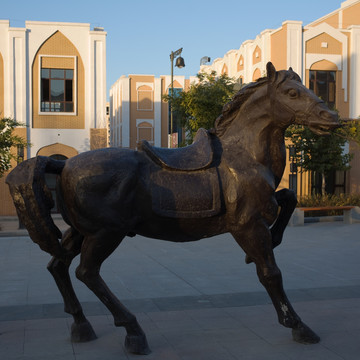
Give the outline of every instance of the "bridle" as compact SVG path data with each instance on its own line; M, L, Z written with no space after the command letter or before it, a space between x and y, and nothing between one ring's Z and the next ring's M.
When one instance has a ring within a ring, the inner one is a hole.
M268 87L267 92L270 99L271 117L272 121L276 120L274 112L275 112L275 106L279 106L281 108L285 111L291 114L292 118L291 119L291 124L294 124L296 120L299 125L308 125L308 119L311 115L315 106L316 106L325 102L320 99L314 100L304 111L300 110L295 110L291 107L285 103L281 102L280 101L276 102L276 93L278 88L283 81L281 81L274 86L274 83L277 81L271 82L269 79L268 83Z

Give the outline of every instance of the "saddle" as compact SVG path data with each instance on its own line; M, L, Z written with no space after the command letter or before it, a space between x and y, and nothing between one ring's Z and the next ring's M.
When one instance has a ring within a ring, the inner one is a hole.
M208 133L205 129L199 129L192 144L186 147L173 149L155 147L151 146L145 139L141 142L139 150L145 152L152 160L163 168L170 170L187 171L194 171L204 169L210 166L213 160L213 152L210 135Z
M216 167L212 167L213 157L213 150L211 142L211 138L207 131L203 129L199 129L192 145L182 148L172 149L153 147L146 141L142 142L139 150L143 152L162 169L155 171L151 171L149 175L149 189L151 194L153 211L160 216L174 218L202 218L216 216L221 210L221 202L219 178Z

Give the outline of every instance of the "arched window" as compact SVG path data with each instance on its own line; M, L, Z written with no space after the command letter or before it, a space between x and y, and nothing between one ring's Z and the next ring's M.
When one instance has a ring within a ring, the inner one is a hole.
M309 88L314 91L315 94L328 104L329 108L334 108L336 100L336 71L330 71L310 70L310 79Z
M256 64L260 62L261 61L261 57L262 53L260 48L258 47L260 46L256 46L256 47L253 53L253 64Z
M45 40L39 48L34 58L32 66L32 113L33 127L37 128L76 129L85 129L85 69L79 52L72 42L64 35L60 31L56 31L55 33Z
M154 137L153 120L142 120L138 119L137 122L137 144L139 144L142 140L146 140L152 145L154 145Z
M242 71L244 68L244 59L242 55L241 55L237 63L237 71Z
M336 65L326 60L322 60L312 65L309 72L309 88L314 91L315 94L328 104L330 108L336 108L336 81L337 69Z
M259 68L256 68L253 74L253 81L255 81L261 77L261 73Z
M150 86L144 85L141 86L137 88L137 110L144 111L149 111L153 110L153 90Z

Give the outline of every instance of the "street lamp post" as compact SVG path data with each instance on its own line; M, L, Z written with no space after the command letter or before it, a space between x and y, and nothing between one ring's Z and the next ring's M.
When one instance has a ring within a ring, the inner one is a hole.
M205 56L201 58L200 61L200 66L205 65L212 60L211 59L211 58L207 56Z
M171 87L170 108L170 134L171 136L170 147L173 148L173 116L172 99L174 95L173 78L174 59L176 59L175 67L176 66L180 68L181 68L185 67L185 63L183 58L180 56L183 49L184 48L180 48L180 49L171 52L170 56L171 66Z

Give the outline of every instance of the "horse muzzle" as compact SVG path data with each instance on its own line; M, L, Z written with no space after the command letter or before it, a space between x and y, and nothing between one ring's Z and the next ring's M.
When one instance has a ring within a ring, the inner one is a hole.
M317 110L313 109L313 111L305 113L301 112L296 115L299 115L299 119L302 124L309 127L315 134L320 135L328 135L329 133L337 128L342 127L339 121L339 117L337 112L329 110L324 103L318 103Z
M309 124L309 128L314 132L319 135L326 135L330 133L332 131L340 127L341 127L341 125L339 121L339 117L337 112L329 110L325 109L327 110L321 110L319 114L319 120L314 123Z

